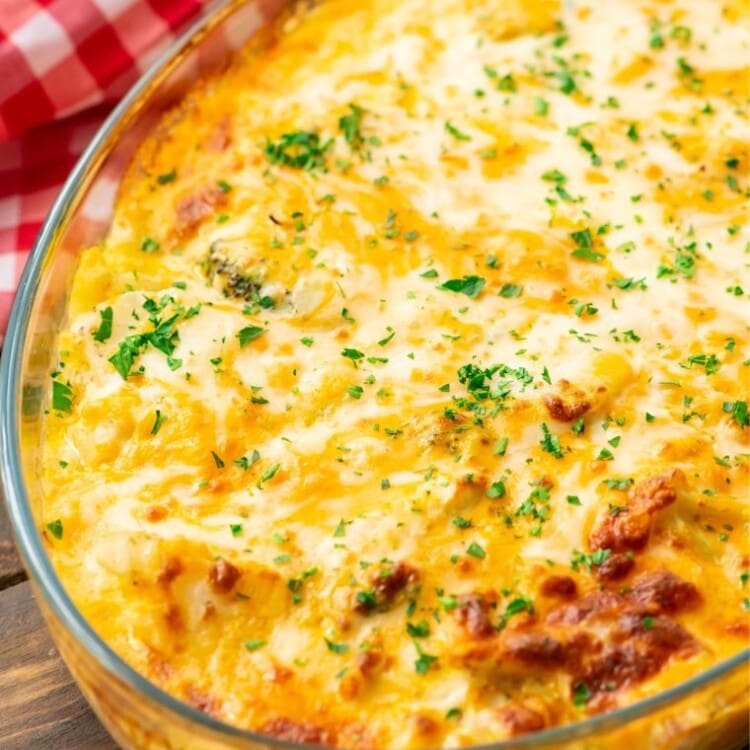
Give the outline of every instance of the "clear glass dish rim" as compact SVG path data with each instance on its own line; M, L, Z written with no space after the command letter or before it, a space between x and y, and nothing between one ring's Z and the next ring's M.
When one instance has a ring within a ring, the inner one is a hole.
M104 122L72 170L48 214L33 247L20 280L11 313L0 360L0 481L21 556L37 591L65 629L103 669L142 697L217 735L231 741L244 740L250 745L263 745L296 750L311 746L280 740L224 723L179 700L150 682L118 656L83 618L64 589L43 547L41 535L35 523L24 481L20 460L19 406L21 402L23 353L32 311L40 286L46 258L53 252L69 208L113 145L109 138L123 120L134 117L148 98L149 89L203 32L231 13L237 6L253 0L223 0L213 10L170 45L132 87ZM558 743L595 737L598 730L611 731L674 703L712 684L750 660L750 647L688 680L630 705L579 721L508 740L472 746L466 750L520 750L524 748L549 748Z

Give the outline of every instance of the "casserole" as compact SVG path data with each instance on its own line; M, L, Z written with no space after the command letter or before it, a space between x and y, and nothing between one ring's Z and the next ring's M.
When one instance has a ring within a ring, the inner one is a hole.
M159 741L172 743L163 746L190 746L190 742L196 743L195 735L190 734L191 730L187 724L188 720L195 720L199 726L206 731L205 747L210 747L212 741L226 741L230 747L234 737L238 742L258 740L252 734L239 732L222 725L203 714L198 714L186 707L179 704L172 699L163 698L152 686L145 687L141 678L137 678L130 670L117 662L116 658L102 646L101 642L89 631L80 618L71 607L70 603L60 589L56 588L57 584L52 586L51 581L57 581L54 577L40 579L44 587L53 586L50 595L50 601L53 607L65 607L66 622L72 623L71 627L75 626L78 634L85 634L86 641L95 651L97 657L110 665L118 664L118 675L114 677L114 687L109 687L105 690L99 689L96 684L97 679L92 676L96 669L101 668L100 662L81 659L81 664L77 665L77 659L73 654L76 649L81 649L77 641L72 639L66 630L62 629L58 632L57 637L61 644L61 650L71 664L73 670L77 675L94 706L103 716L105 723L110 727L114 727L115 736L123 745L146 746L153 742L156 747ZM529 746L543 747L546 741L550 746L563 747L565 742L569 740L571 743L588 741L595 743L597 747L606 747L605 742L622 744L629 738L637 738L641 739L644 735L638 733L645 731L651 745L656 746L679 746L675 743L683 741L698 747L702 741L707 747L716 741L712 732L720 731L728 744L741 737L741 729L743 721L743 716L741 704L741 699L744 689L744 685L741 666L743 655L739 654L708 670L705 674L711 674L712 670L722 672L728 668L735 677L736 682L727 677L721 686L721 695L726 695L727 690L731 700L727 701L729 721L725 722L717 721L717 714L722 717L724 712L721 702L715 703L708 701L703 693L701 693L701 703L703 710L708 710L708 715L699 713L693 721L692 713L680 708L681 718L679 722L673 721L658 721L656 715L650 715L650 726L646 729L632 725L624 729L615 730L610 738L597 737L593 734L598 726L609 726L609 722L620 722L624 716L638 715L638 711L644 711L648 707L673 700L673 696L692 695L692 691L696 687L689 682L653 697L642 702L634 704L630 709L621 709L610 714L606 714L592 718L584 726L579 724L572 724L568 727L559 729L551 729L527 740L521 739L515 739L512 746L524 746L525 742L533 743ZM40 280L33 277L34 269L44 262L49 263L57 258L56 268L58 272L62 264L66 263L66 252L76 252L83 246L90 246L95 244L98 238L95 232L103 230L108 216L106 204L103 208L99 208L99 214L94 216L94 220L103 216L104 220L100 226L90 221L90 211L81 211L74 216L78 221L67 221L62 225L65 231L62 237L54 232L62 231L55 227L53 233L53 228L48 227L42 235L39 247L34 255L35 260L30 267L22 289L26 289L31 284L37 284L37 290ZM38 516L35 520L36 526L29 526L29 520L28 507L23 504L23 489L19 483L20 477L8 470L6 480L14 524L19 518L25 521L16 527L20 530L22 545L22 551L27 557L27 562L33 575L36 570L44 570L45 574L53 576L49 567L49 563L43 555L39 546L39 539L34 536L39 525L47 528L47 544L56 544L50 537L59 538L63 536L62 525L57 526L56 519L48 515L46 511L44 517ZM25 361L27 368L39 357L39 372L44 372L44 377L36 382L30 378L25 379L24 402L24 413L28 418L21 423L25 429L23 436L30 441L25 444L30 447L34 445L34 439L38 439L38 434L35 438L33 430L38 427L38 423L33 419L35 406L39 409L40 397L39 388L44 389L47 382L46 371L50 370L50 363L41 361L44 350L49 348L49 340L44 346L40 346L39 351L24 351L25 360L18 359L22 352L19 336L16 332L16 327L12 327L8 340L6 358L4 367L10 368L7 380L8 386L14 389L13 393L18 393L20 372L18 362ZM462 274L458 273L448 274L438 264L433 268L426 268L421 277L426 279L433 278L438 278L444 288L441 293L449 294L453 293L462 294L471 300L483 294L483 287L486 282L485 277L474 276L470 274ZM128 694L127 689L131 685L136 685L147 697L159 696L160 702L155 706L147 701L137 721L133 721L133 709L123 712L122 708L127 705ZM4 426L4 450L10 450L17 445L17 440L14 436L17 425L18 413L14 410L18 408L11 405L7 411L7 416ZM543 451L552 455L555 460L562 458L560 445L554 438L560 439L557 431L547 426L546 430L542 429L543 435L541 441ZM592 249L594 244L591 234L580 227L570 227L574 230L569 233L571 237L578 245L578 250L588 250L590 255L596 254L596 250ZM215 241L211 249L212 255L207 260L210 280L213 284L217 275L221 277L222 259L214 256L223 249L220 245L215 253L214 249L217 245ZM481 375L483 380L491 380L497 371L490 372L486 370L470 375L468 370L464 370L464 376L459 375L460 382L469 381L476 394L484 383L476 384L474 376ZM445 126L445 130L449 136L460 143L469 140L472 136L448 120ZM66 192L53 213L53 218L56 213L62 216L68 209L67 201L79 201L82 196L69 187L70 192ZM592 548L595 554L597 549L602 551L598 558L600 562L596 562L592 554L591 558L584 557L579 563L585 567L600 564L607 561L603 559L607 550L611 551L613 543ZM471 544L467 547L469 557L479 560L485 559L488 542L474 542L475 546ZM281 163L281 167L290 165L284 163L284 149L279 150L269 142L266 153L271 163ZM60 368L53 363L54 381L60 384L58 387L63 395L67 393L75 394L74 386L69 385L65 378L61 380L59 376ZM352 347L344 347L342 351L345 358L351 360L351 365L356 372L358 360L364 358L359 349ZM94 161L102 155L102 151L107 145L95 144L83 160L81 169L89 162ZM497 482L493 482L481 487L488 496L493 499L501 498L504 494ZM547 407L551 418L555 418L555 413L559 416L563 407L555 401L553 394L548 394L549 400ZM391 240L398 236L393 232L396 218L391 219L389 214L384 219L385 231L392 234L385 239ZM13 319L14 325L22 327L27 324L29 312L16 312ZM357 401L362 398L363 390L360 385L356 384L347 387L354 390L347 390L349 397ZM157 251L158 247L153 246L161 244L160 240L151 239L151 243L147 243L145 239L141 241L141 252ZM249 343L260 335L259 331L262 326L252 325L245 336L245 343ZM521 286L513 279L513 283L508 284L507 294L499 294L504 299L512 298L517 295L517 288ZM527 609L527 614L531 615L531 607L521 595L502 603L509 608L513 602L524 601L522 610ZM617 478L607 477L612 480L626 485L623 491L619 487L608 488L618 492L624 491L629 492L629 486L636 482L628 482L622 477ZM213 460L217 469L224 468L223 451L214 453ZM562 190L558 194L562 200L565 192L564 182L556 174L554 179L549 180ZM425 672L429 670L431 664L428 660L429 654L418 651ZM161 709L175 713L170 716L170 721L162 722L158 717L158 713ZM398 230L403 232L406 242L417 242L419 234L411 239L407 239L406 235L414 231L410 228L405 227ZM339 642L328 639L329 650L334 653L342 646ZM115 160L111 158L107 165L101 169L99 176L104 181L108 176L107 168ZM42 307L40 302L42 298L37 291L37 296L33 301L37 315ZM125 371L120 373L126 382L130 374L130 367L124 367L121 360L117 360ZM644 485L640 483L633 488L632 502L636 502L638 495L637 487L649 487L648 483ZM159 412L156 411L156 420L151 428L152 433L156 434L159 430ZM236 13L249 12L254 11L254 6L248 5L235 10ZM706 367L706 355L694 355L704 358L702 362L696 359L694 364ZM582 315L594 315L589 308L583 302ZM56 456L56 460L69 464L68 457ZM132 132L130 144L138 138L137 130ZM512 84L505 82L505 89L499 87L499 90L508 92ZM340 535L336 535L335 538L342 536L346 530L346 526L349 522L342 519L341 522L344 526L344 532ZM50 294L54 291L48 281L47 287L44 291ZM352 117L357 115L358 110L352 108L348 116ZM44 253L51 252L48 248L55 247L55 257ZM551 485L547 481L540 485L546 491ZM62 474L56 481L58 485L66 480ZM452 421L461 421L452 416L445 414L446 418ZM239 335L240 348L244 348L241 331ZM428 227L421 227L421 231L426 234L430 231ZM102 322L106 317L102 314L105 307L96 311L102 315ZM28 448L24 454L29 457L34 455ZM222 193L230 192L219 184L219 188ZM504 282L502 286L498 285L499 292L507 288ZM702 726L707 725L705 729L697 730L694 724ZM52 279L48 265L46 279ZM387 343L386 339L390 335L386 329L383 339ZM230 459L238 462L242 457L236 458L233 454ZM341 316L348 325L347 317L342 311ZM27 473L25 481L29 482L32 475ZM516 376L519 370L517 366L512 368ZM540 512L537 520L546 520ZM706 720L709 716L712 720L709 727ZM271 464L265 470L264 477L270 470ZM138 121L146 124L146 116ZM62 316L62 309L58 308L57 315ZM581 140L591 145L589 141L581 136ZM638 581L636 580L633 584L638 591ZM53 420L56 408L53 400ZM281 739L293 739L288 734ZM616 363L617 359L609 360L609 364ZM381 486L382 491L389 488L390 482L386 487ZM301 576L290 580L302 581ZM138 95L138 89L131 99L135 99ZM290 586L292 594L299 593ZM309 739L309 737L298 736L297 739ZM581 146L584 151L590 152L589 148ZM489 73L485 73L490 79L495 77ZM739 699L737 708L735 708L735 699ZM541 490L535 497L540 500ZM165 182L169 184L173 181L165 178ZM266 477L264 481L272 479L272 475ZM368 601L366 597L360 603L364 604ZM170 175L170 171L165 171L161 174ZM558 421L564 422L566 418L558 418ZM71 184L75 185L76 173ZM429 737L417 741L429 741ZM348 744L354 740L348 740L343 744ZM52 239L54 244L46 245ZM541 375L542 382L548 382ZM576 415L576 422L582 415ZM492 264L488 262L488 267L492 269ZM430 294L435 294L430 286ZM273 742L264 738L263 742ZM50 307L46 307L45 311L50 311ZM616 447L614 443L610 443L611 447ZM456 518L465 518L462 516L456 515ZM449 332L452 337L456 332ZM236 18L234 18L235 23L232 25L236 27ZM56 411L67 411L64 408ZM350 310L348 316L353 317ZM473 484L471 480L467 480L469 484ZM460 609L460 607L454 607L450 609ZM417 670L417 674L421 674L421 670ZM587 734L591 734L591 738L587 738ZM125 140L126 148L129 141ZM118 152L113 152L115 158ZM615 343L621 343L615 338ZM48 420L48 435L50 429ZM392 428L395 433L398 428ZM648 482L648 477L642 481ZM419 630L419 624L414 626ZM422 637L418 632L416 637ZM116 701L111 700L116 695ZM218 278L219 283L224 279ZM231 9L226 13L233 13ZM257 311L250 314L257 315ZM576 505L570 501L569 505ZM134 116L131 110L130 117ZM178 69L173 66L173 71ZM579 301L574 301L577 306ZM580 317L577 312L575 317ZM321 146L318 150L324 150ZM119 154L127 153L127 150ZM18 319L22 323L16 323ZM622 383L617 387L623 387ZM478 397L475 401L481 401ZM459 524L453 524L460 528ZM707 734L701 734L704 730ZM297 228L299 232L304 231ZM643 617L650 617L650 614ZM117 704L116 709L113 703ZM278 143L283 144L283 140ZM231 189L232 185L227 185ZM461 409L464 405L459 405ZM442 279L447 276L446 280Z

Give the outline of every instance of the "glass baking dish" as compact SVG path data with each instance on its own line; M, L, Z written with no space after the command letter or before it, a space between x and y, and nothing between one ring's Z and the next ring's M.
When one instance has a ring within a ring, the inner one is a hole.
M45 551L40 532L43 498L40 485L41 421L56 335L64 320L70 284L80 250L100 241L108 230L118 183L137 145L161 115L177 101L196 78L218 68L286 5L285 0L238 0L221 4L211 15L183 36L144 76L109 117L73 171L53 207L38 238L22 278L12 313L0 367L0 473L19 549L43 613L62 656L100 719L123 748L217 749L232 748L301 747L226 725L165 693L124 663L84 620L65 591ZM747 742L750 648L673 688L632 705L582 721L488 746L496 750L531 748L606 750L628 747L655 750L736 750Z

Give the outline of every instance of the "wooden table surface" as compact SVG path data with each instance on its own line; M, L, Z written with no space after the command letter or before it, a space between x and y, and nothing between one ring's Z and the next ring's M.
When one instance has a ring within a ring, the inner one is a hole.
M55 648L34 599L14 545L4 504L0 496L0 750L117 750L117 746L92 712L71 677Z

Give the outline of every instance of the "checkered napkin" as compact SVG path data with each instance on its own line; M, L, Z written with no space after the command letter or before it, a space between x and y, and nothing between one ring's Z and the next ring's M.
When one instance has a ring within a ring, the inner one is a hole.
M28 253L58 189L112 106L188 23L216 3L212 0L0 0L0 341L1 345L15 290Z

